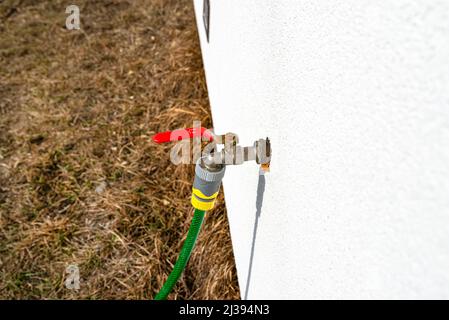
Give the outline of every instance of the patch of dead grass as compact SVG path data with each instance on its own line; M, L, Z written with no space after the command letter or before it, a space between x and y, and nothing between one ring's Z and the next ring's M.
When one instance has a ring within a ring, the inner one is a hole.
M185 238L193 212L189 203L194 166L173 166L169 160L169 146L156 146L149 141L153 133L169 129L191 126L193 120L201 120L205 126L211 126L206 89L191 0L77 1L81 11L81 31L65 30L65 1L39 1L13 0L0 3L0 298L113 299L148 299L154 296L169 274ZM224 205L221 197L218 206L208 214L196 248L185 273L169 298L176 299L239 299L235 268ZM70 264L78 264L81 275L81 288L77 293L64 288L64 269Z

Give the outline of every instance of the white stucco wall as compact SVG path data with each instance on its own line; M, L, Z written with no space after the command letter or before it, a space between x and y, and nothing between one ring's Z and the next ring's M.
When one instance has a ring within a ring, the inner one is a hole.
M256 139L268 136L272 140L273 153L271 171L266 177L264 196L253 248L259 168L253 163L228 168L223 184L242 297L267 299L340 298L449 298L449 0L282 0L211 0L210 43L206 41L202 17L202 0L195 0L197 20L215 129L217 133L234 132L239 134L242 145L250 144ZM248 268L253 255L251 273Z

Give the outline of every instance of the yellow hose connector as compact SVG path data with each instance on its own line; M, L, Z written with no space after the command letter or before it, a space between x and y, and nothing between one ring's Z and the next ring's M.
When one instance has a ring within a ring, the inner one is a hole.
M206 211L211 210L214 206L215 205L215 201L218 195L218 191L211 196L207 196L202 193L201 190L193 188L192 191L191 203L194 208L200 210Z

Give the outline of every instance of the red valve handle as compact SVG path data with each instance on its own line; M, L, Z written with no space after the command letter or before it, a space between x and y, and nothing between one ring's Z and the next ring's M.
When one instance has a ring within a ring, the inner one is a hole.
M195 137L202 137L206 138L210 142L214 140L212 133L204 127L195 127L197 128L192 128L180 129L172 131L168 131L155 134L152 138L154 142L158 143L158 144L170 142L179 141L187 138L191 139ZM188 136L185 135L187 131Z

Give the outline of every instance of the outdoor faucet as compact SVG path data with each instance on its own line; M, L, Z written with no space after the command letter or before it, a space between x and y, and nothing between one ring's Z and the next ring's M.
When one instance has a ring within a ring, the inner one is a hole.
M254 142L253 146L244 147L238 146L238 136L232 132L221 136L216 136L213 132L202 127L197 127L159 133L153 136L153 141L157 143L162 143L197 138L210 142L196 162L194 183L192 189L191 204L195 208L193 217L188 234L178 259L172 271L160 291L155 297L156 300L165 300L181 275L189 259L199 233L204 217L206 211L211 210L214 206L225 171L227 165L238 165L248 161L256 161L256 163L261 165L261 170L268 171L271 158L271 147L269 139L260 139ZM224 148L220 151L217 151L217 144L223 144Z

